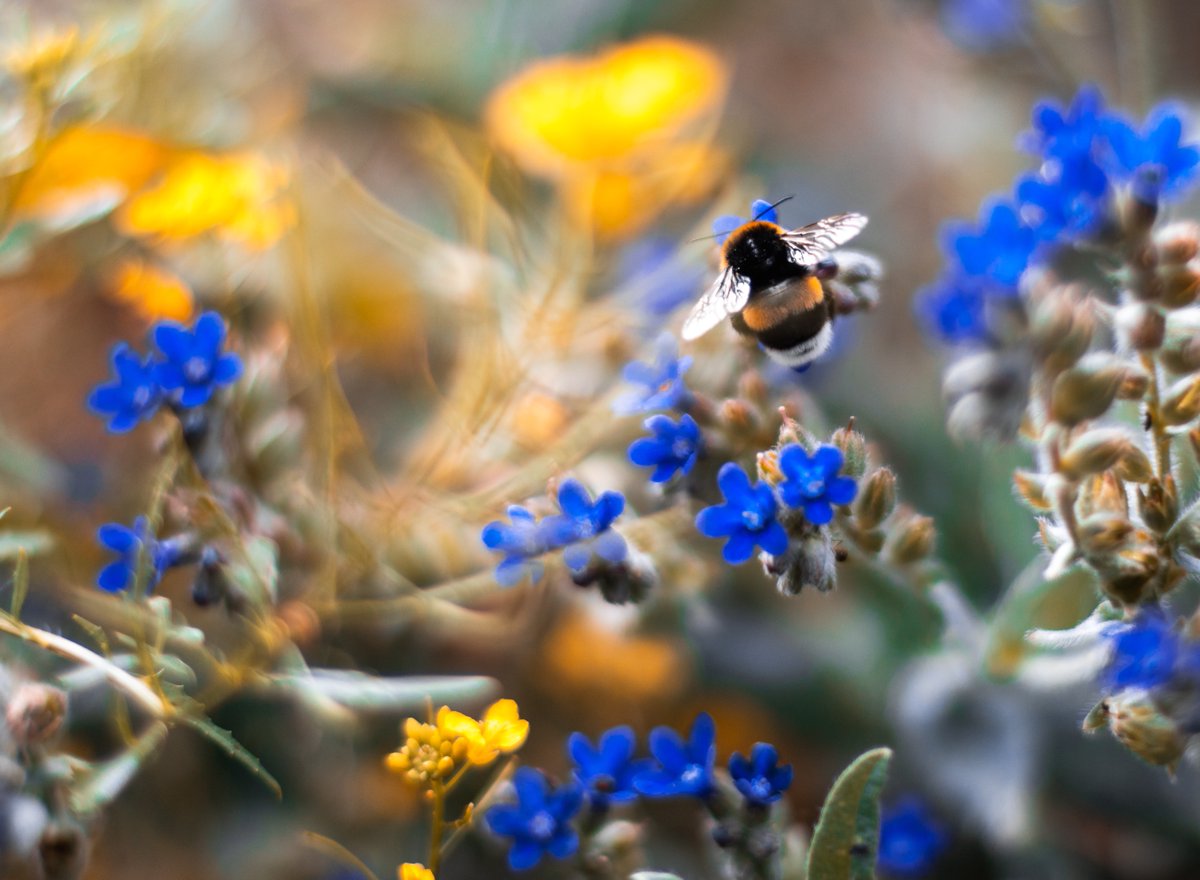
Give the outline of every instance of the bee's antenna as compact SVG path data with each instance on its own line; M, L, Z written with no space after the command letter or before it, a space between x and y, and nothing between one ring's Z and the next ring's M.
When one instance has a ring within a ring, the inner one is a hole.
M753 219L758 220L762 217L776 208L780 205L794 198L794 195L789 195L780 199L774 203L762 209Z
M712 234L692 239L687 243L693 243L702 241L715 239L719 237L720 233L714 233Z

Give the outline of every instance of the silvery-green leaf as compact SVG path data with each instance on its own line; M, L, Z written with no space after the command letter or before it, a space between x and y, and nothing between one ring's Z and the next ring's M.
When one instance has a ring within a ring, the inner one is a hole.
M878 748L865 753L853 762L837 779L822 808L820 818L814 832L809 853L808 876L811 880L872 880L878 847L880 816L879 799L885 782L892 751L886 748Z
M344 707L361 711L398 712L413 712L423 710L428 701L447 704L480 701L496 691L496 680L485 676L396 677L390 678L377 677L355 671L318 669L307 675L285 675L271 677L271 685L328 699Z
M0 561L14 561L22 550L28 555L32 556L45 552L53 545L53 538L49 533L41 530L19 531L0 532Z

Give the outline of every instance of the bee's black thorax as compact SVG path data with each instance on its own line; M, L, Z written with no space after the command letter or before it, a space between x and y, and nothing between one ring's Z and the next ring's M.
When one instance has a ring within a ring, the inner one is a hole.
M725 243L723 252L726 263L736 274L748 280L751 286L751 294L789 279L807 274L809 270L795 263L791 258L789 249L782 237L782 230L775 224L762 221L751 221L733 231Z

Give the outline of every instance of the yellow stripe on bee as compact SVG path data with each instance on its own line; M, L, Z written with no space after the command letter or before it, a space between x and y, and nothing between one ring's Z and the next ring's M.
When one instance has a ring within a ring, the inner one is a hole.
M793 315L817 308L824 301L824 291L819 280L812 275L801 280L790 282L785 294L777 296L766 295L757 302L753 301L741 312L741 316L747 327L754 332L760 332L776 326Z

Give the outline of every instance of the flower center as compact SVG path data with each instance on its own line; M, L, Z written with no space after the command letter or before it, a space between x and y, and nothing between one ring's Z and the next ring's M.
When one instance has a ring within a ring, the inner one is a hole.
M185 376L190 383L200 383L206 380L208 376L209 368L207 361L203 358L198 356L193 356L186 361L183 367L183 371Z
M744 509L741 514L741 518L747 529L754 531L761 530L764 524L764 518L761 512L757 509Z
M687 438L676 438L671 447L671 453L673 458L680 460L686 460L692 454L692 444Z
M761 777L752 781L750 785L751 792L756 799L761 800L765 800L771 796L772 792L772 788L767 779Z
M544 810L537 813L530 819L527 827L530 835L535 839L541 841L549 841L554 835L557 824L554 817Z
M680 777L680 781L686 785L691 786L697 785L703 780L705 775L704 770L701 766L694 764L690 764Z
M135 408L141 409L145 407L149 404L151 397L151 392L149 387L142 385L135 390L132 396L132 402Z
M824 474L818 469L802 469L797 475L797 481L800 485L801 493L805 498L812 499L820 497L825 489L825 481Z

